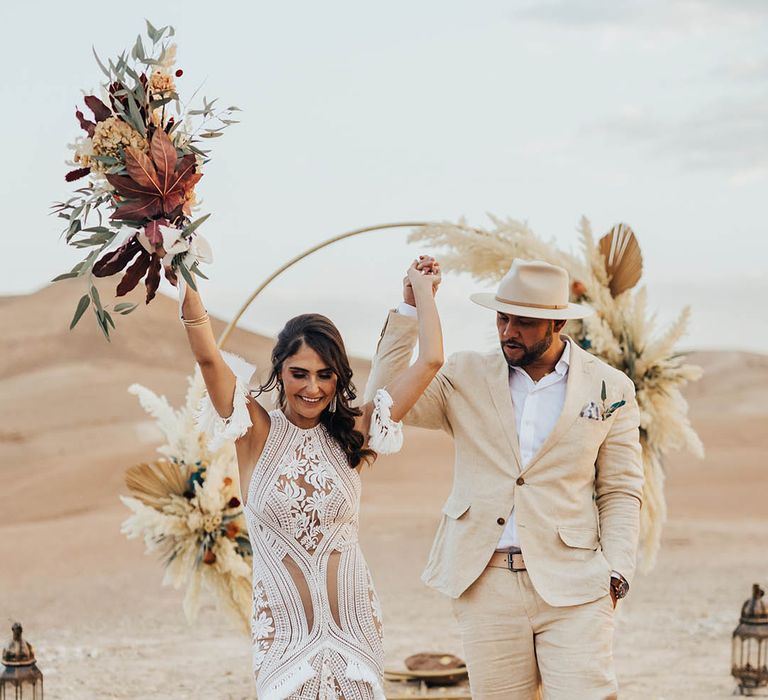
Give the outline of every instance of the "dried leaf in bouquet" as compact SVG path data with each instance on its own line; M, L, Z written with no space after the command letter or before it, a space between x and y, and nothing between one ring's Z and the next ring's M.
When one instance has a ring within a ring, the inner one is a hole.
M608 275L611 295L615 298L625 291L635 286L641 278L643 266L642 256L638 242L632 229L626 224L620 223L612 228L610 232L601 238L599 244L599 249L605 260L606 271Z
M157 129L152 137L149 155L134 147L130 147L125 150L126 175L114 175L106 174L106 178L124 200L111 215L112 219L135 221L162 216L172 220L181 215L181 208L185 197L203 175L196 172L196 159L194 154L189 154L178 160L175 147L164 130Z
M142 463L127 469L125 479L126 485L133 496L148 506L156 508L167 502L171 495L183 496L187 488L190 473L189 466L161 459L151 463Z

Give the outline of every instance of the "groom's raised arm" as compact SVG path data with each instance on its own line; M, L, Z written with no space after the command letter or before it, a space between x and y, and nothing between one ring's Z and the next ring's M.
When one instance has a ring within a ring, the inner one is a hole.
M395 377L408 367L416 344L418 332L417 318L393 311L389 311L372 364L371 371L365 391L365 402L370 401L378 388L385 387ZM404 418L406 424L433 429L443 429L451 433L451 427L446 415L446 406L448 397L453 389L453 384L450 376L452 364L450 358L448 363L443 367L414 406Z

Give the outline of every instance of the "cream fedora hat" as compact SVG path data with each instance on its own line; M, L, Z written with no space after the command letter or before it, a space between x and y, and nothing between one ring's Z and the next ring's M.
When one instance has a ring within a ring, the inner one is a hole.
M469 296L472 301L487 308L512 315L542 319L566 320L583 318L592 314L593 310L587 306L569 302L570 285L568 272L563 268L541 261L526 261L515 258L510 269L500 282L497 293L476 293Z

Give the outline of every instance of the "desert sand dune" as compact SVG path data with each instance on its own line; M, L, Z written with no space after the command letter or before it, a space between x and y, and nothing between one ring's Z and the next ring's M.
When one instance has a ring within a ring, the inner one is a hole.
M152 459L160 435L126 387L137 381L180 403L192 365L174 301L160 296L150 308L122 318L112 342L107 344L88 315L72 334L66 326L82 289L64 282L31 295L0 299L0 496L0 641L10 634L10 619L20 619L37 651L49 698L253 698L248 640L209 604L194 627L187 626L181 611L181 593L160 587L161 566L118 532L127 512L119 501L126 466ZM745 352L694 353L690 358L705 368L705 377L688 392L694 423L708 449L705 460L677 454L667 463L669 519L656 569L637 578L617 614L616 653L623 698L726 698L734 687L729 675L730 634L753 581L768 582L768 473L765 457L768 446L768 357ZM448 600L419 584L419 577L451 479L452 446L446 435L408 429L404 451L380 460L364 474L362 541L384 606L388 666L397 667L406 655L423 649L462 653ZM226 347L266 368L272 340L237 330ZM356 384L364 387L367 363L355 361Z

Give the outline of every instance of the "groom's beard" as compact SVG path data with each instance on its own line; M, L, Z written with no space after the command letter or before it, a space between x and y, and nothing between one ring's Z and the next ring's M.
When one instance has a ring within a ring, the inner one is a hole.
M525 367L540 359L543 354L549 349L553 341L553 323L548 328L546 337L530 346L528 346L512 341L502 341L501 345L507 364L511 367ZM508 349L515 351L515 356L513 360L508 354Z

